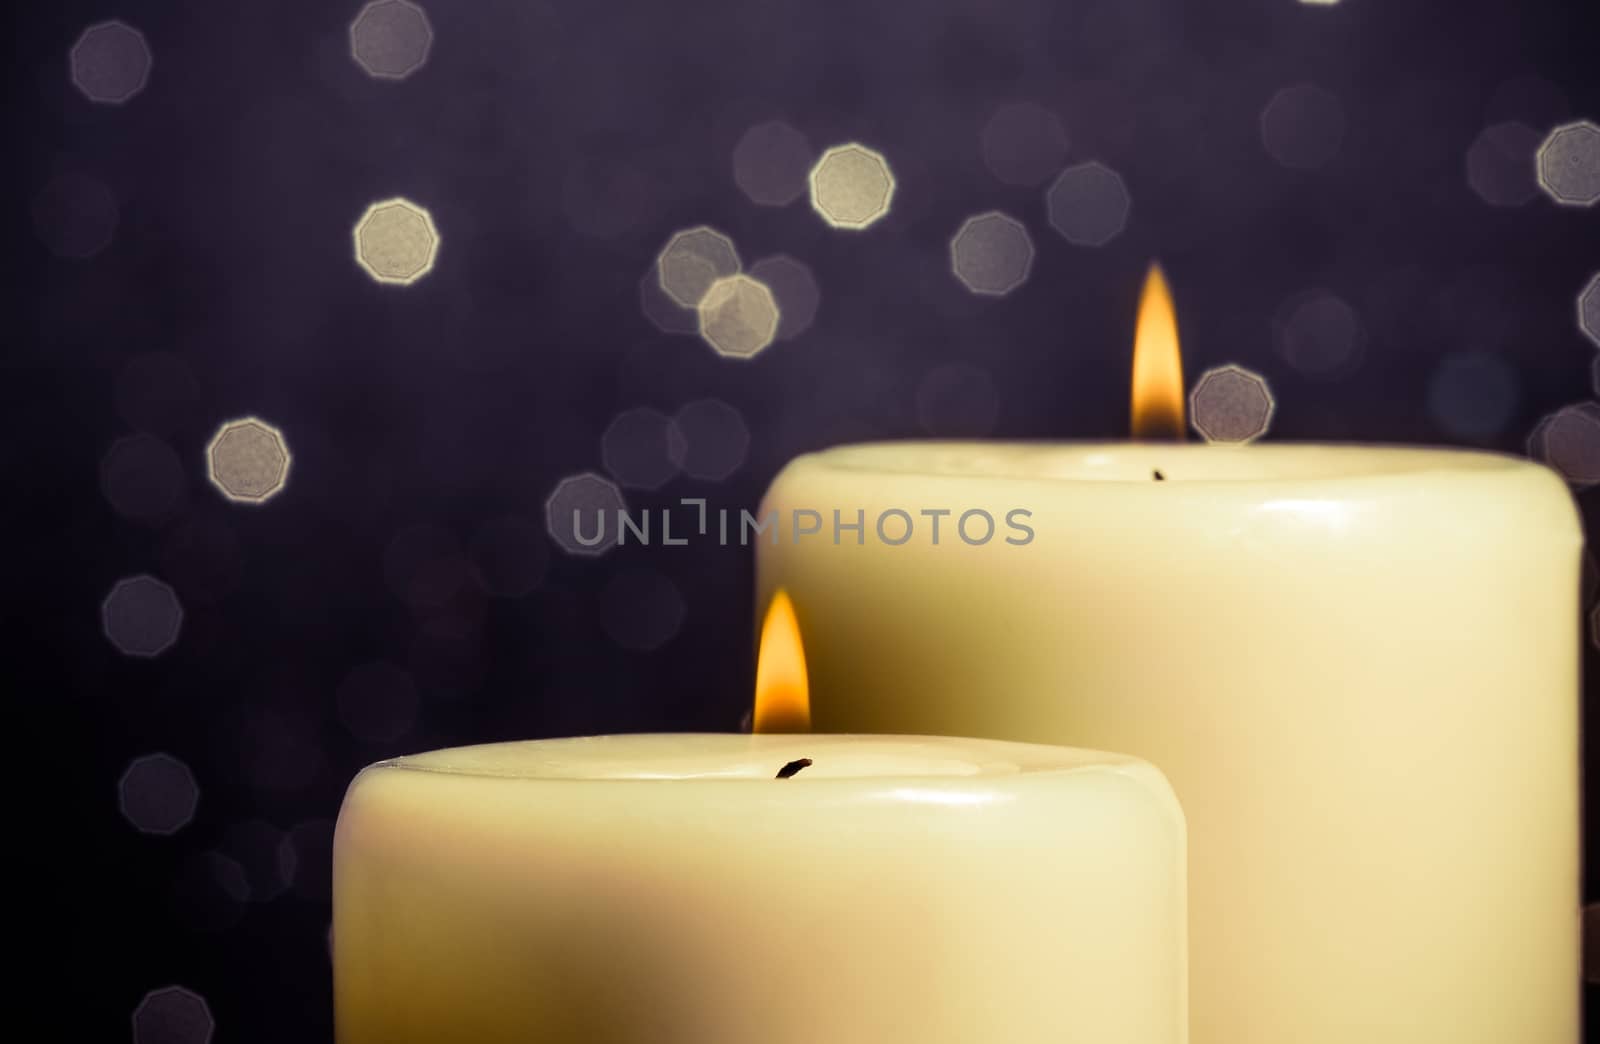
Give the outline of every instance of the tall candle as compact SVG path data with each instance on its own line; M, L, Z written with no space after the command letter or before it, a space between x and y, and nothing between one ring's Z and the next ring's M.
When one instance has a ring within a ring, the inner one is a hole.
M777 735L641 735L499 744L404 757L365 769L347 794L335 837L334 938L337 1039L342 1044L529 1044L881 1044L885 1042L1045 1044L1181 1044L1185 1041L1184 834L1181 813L1162 774L1134 758L1036 745L938 738Z
M1580 527L1567 488L1552 472L1522 460L1482 453L1357 447L899 443L841 448L796 459L776 478L764 505L783 525L776 543L759 545L758 599L786 587L807 636L813 719L820 730L943 732L1123 750L1152 761L1172 780L1190 827L1192 1023L1195 1044L1575 1044L1579 1037L1578 626Z

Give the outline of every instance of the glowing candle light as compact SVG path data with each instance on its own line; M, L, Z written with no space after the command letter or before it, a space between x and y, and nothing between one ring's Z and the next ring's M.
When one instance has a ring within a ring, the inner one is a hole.
M1553 471L1520 458L1452 450L1359 446L1207 445L1164 442L1094 444L909 442L843 447L797 458L775 480L760 511L783 524L799 510L864 525L758 543L758 598L786 588L806 634L813 717L820 730L939 733L1127 750L1167 772L1190 818L1192 1030L1196 1044L1499 1044L1512 1040L1575 1044L1579 1037L1578 595L1581 531L1567 487ZM1138 313L1132 417L1136 435L1174 437L1183 431L1182 373L1170 294L1156 271Z

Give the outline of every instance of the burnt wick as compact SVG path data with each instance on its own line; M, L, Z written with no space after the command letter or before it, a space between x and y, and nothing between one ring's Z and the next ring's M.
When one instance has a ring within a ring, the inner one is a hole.
M1165 477L1159 469L1155 469L1153 472L1153 479L1156 481L1165 481Z
M778 772L775 778L780 779L787 779L794 776L803 769L813 764L812 758L800 758L784 765Z

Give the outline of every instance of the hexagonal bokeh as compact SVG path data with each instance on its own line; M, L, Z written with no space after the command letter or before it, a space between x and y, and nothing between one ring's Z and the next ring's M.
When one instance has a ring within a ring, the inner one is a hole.
M1275 408L1275 401L1266 380L1259 374L1233 363L1206 370L1196 382L1190 394L1190 421L1195 430L1210 443L1247 443L1261 437L1268 431Z
M601 439L602 459L606 469L622 486L650 490L658 489L673 477L678 469L671 456L669 438L672 422L663 412L644 407L622 411L609 424Z
M1469 186L1477 196L1487 204L1502 207L1522 206L1538 193L1534 159L1540 140L1539 133L1521 122L1511 121L1491 125L1479 133L1468 150L1466 157L1466 174Z
M808 179L812 207L833 229L864 230L889 213L896 185L891 169L883 155L859 143L833 146L825 151L811 170Z
M691 478L708 481L722 481L738 470L745 460L750 442L750 434L742 416L736 408L718 399L703 399L685 404L675 414L669 436L669 446L673 461Z
M746 197L758 205L780 207L790 205L806 191L808 173L816 154L805 135L783 120L773 120L752 125L742 136L732 152L733 175L736 184Z
M433 32L424 8L408 0L373 0L361 9L349 28L351 57L372 78L386 80L404 80L426 64L433 42Z
M1026 227L1017 219L996 210L967 218L950 242L951 269L958 280L972 293L987 296L1004 296L1021 286L1028 278L1034 257L1034 247Z
M229 500L242 503L261 504L280 493L286 484L291 458L281 431L256 417L245 417L223 423L206 448L207 473L213 485Z
M627 510L627 504L615 482L592 472L585 472L561 479L545 502L546 528L551 539L568 554L589 557L600 555L614 547L618 541L619 527L618 514Z
M769 288L777 305L779 316L776 340L790 340L799 336L809 329L813 322L820 303L820 291L810 266L786 254L777 254L758 261L750 267L749 276Z
M1553 129L1537 151L1538 184L1550 198L1562 205L1588 207L1600 199L1600 128L1590 121L1584 120L1563 125Z
M171 586L145 573L118 580L101 604L102 630L109 642L125 656L149 658L161 655L175 643L181 630L184 614L177 595Z
M121 438L114 442L101 461L100 482L102 493L118 513L126 518L147 523L159 523L172 517L183 504L186 484L182 465L176 453L160 439L142 433Z
M640 279L639 288L640 309L647 319L660 331L667 334L696 334L698 330L698 314L695 309L682 307L668 295L662 287L658 267L653 263Z
M113 20L92 25L83 31L69 52L69 71L72 82L89 101L104 104L123 104L145 88L152 63L152 57L147 41L140 31L118 20Z
M1339 153L1346 127L1344 112L1338 98L1323 88L1308 83L1289 86L1278 91L1263 110L1260 121L1261 137L1264 149L1282 166L1293 169L1308 170L1323 167Z
M1565 407L1550 415L1540 424L1538 450L1543 461L1563 474L1570 483L1582 488L1600 483L1600 404L1585 402Z
M1274 320L1274 343L1279 352L1296 370L1309 377L1333 379L1343 376L1357 367L1363 355L1366 339L1365 328L1355 310L1343 299L1327 290L1315 289L1292 297L1281 306Z
M1033 101L1004 104L995 110L980 133L980 144L984 161L990 172L1001 182L1014 186L1034 187L1042 184L1061 169L1067 156L1069 140L1061 119L1054 113Z
M391 285L411 285L433 269L437 256L440 237L428 210L404 198L397 197L371 204L353 228L355 257L359 266L380 283Z
M750 358L769 346L776 337L780 317L775 297L766 285L746 274L736 274L716 280L699 304L699 331L703 339L722 356L734 358Z
M1503 431L1515 413L1520 396L1520 384L1516 369L1499 355L1481 351L1452 354L1439 362L1431 378L1427 393L1427 404L1430 417L1444 432L1455 439L1480 440L1492 437Z
M42 188L34 200L32 211L36 233L49 251L58 257L80 261L95 256L111 244L119 219L119 208L109 189L100 181L82 174L68 172L56 176Z
M682 308L693 309L699 305L712 285L719 279L736 274L741 270L741 263L735 245L729 237L707 226L697 226L674 234L658 255L655 267L661 288L670 299Z
M1115 239L1123 230L1129 218L1131 200L1126 186L1119 174L1097 161L1090 161L1063 170L1047 191L1046 198L1049 224L1068 241L1079 246L1101 247Z
M129 764L118 783L118 802L121 813L130 825L142 833L164 836L173 835L191 822L198 804L199 788L189 766L167 753L155 753L136 758Z
M947 363L932 368L919 383L914 397L918 423L928 435L943 438L970 438L986 436L992 432L998 419L999 407L998 395L991 375L982 368L963 363Z
M1578 296L1576 304L1579 328L1591 342L1600 348L1600 272L1595 272Z
M602 593L602 626L614 642L623 648L640 652L651 652L669 643L680 632L686 612L686 605L676 586L670 579L653 569L639 568L620 572L613 576Z
M209 1044L213 1036L215 1025L209 1006L199 994L179 986L169 986L147 992L133 1013L132 1020L134 1044Z

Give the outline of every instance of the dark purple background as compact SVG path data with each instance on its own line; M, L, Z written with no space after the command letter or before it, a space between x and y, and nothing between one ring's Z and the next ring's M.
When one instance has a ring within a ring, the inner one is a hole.
M633 507L707 495L714 506L749 507L791 455L847 439L921 434L915 391L939 363L980 366L994 382L998 436L1096 437L1124 434L1132 315L1146 264L1159 255L1173 283L1190 373L1231 360L1265 373L1279 401L1272 437L1453 442L1428 404L1430 380L1451 352L1483 350L1508 363L1516 383L1510 418L1478 444L1517 452L1541 415L1588 397L1593 349L1575 329L1573 298L1600 263L1600 209L1485 206L1464 178L1465 151L1485 125L1516 118L1540 130L1600 111L1600 5L1562 1L1470 3L1123 0L604 4L518 0L425 4L437 35L429 64L405 83L372 82L347 57L350 3L66 3L30 6L10 35L12 265L0 451L15 537L2 559L15 743L58 760L12 792L13 840L42 876L44 896L12 895L49 915L43 942L13 950L69 998L46 1024L61 1039L122 1039L144 991L177 982L207 997L223 1040L324 1040L330 1020L326 835L345 784L361 765L397 752L483 740L593 732L734 728L751 695L751 553L706 543L573 560L542 540L541 503L561 476L600 467L599 437L618 410L718 396L741 410L753 436L746 465L721 485L677 479ZM702 222L733 235L747 261L782 249L813 266L823 299L812 331L745 363L722 361L695 338L661 336L638 310L638 282L672 230ZM829 232L803 202L781 211L753 206L733 185L729 154L745 127L785 117L820 146L857 138L884 151L900 179L892 216L863 234ZM1046 225L1042 190L1004 186L984 168L978 134L997 104L1044 103L1066 121L1072 162L1098 157L1124 175L1134 202L1128 230L1103 250L1070 246ZM117 388L126 361L149 351L178 356L194 383L151 421L185 468L183 508L156 526L121 518L100 493L100 459L135 423ZM286 493L258 510L226 504L205 481L201 450L219 422L251 412L280 425L296 457ZM444 239L436 270L408 289L377 286L351 262L350 227L367 203L399 194L430 207ZM1273 349L1272 318L1286 299L1319 286L1351 303L1367 332L1361 365L1335 381L1303 377ZM997 207L1026 221L1039 251L1029 284L1000 302L970 297L948 275L946 244L962 218ZM1278 88L1314 81L1340 98L1348 126L1337 158L1317 172L1285 170L1262 149L1258 117ZM146 570L175 583L188 612L178 646L155 661L125 660L101 636L97 609L113 581ZM67 81L66 51L83 27L112 16L140 27L156 56L148 88L123 107L90 105ZM34 196L62 172L84 172L109 186L121 215L111 246L85 262L53 258L32 230ZM202 792L196 819L171 839L140 835L118 813L117 779L132 757L164 750L191 765ZM336 694L352 669L379 660L408 675L420 702L415 726L391 743L359 743L339 717ZM548 562L536 591L493 599L470 580L480 527L506 515L531 527ZM610 635L653 622L626 594L665 578L685 604L681 631L655 652L623 650ZM448 581L441 606L418 607L395 536L421 524ZM237 902L217 880L218 865L243 870L252 901Z

